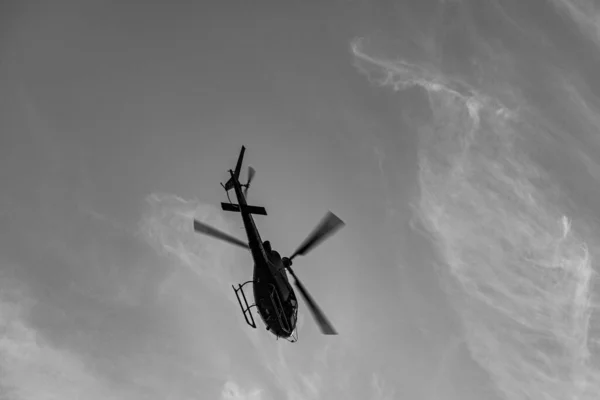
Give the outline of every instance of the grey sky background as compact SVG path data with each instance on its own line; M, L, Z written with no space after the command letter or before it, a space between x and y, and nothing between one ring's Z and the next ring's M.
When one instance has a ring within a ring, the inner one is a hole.
M0 6L0 396L4 399L399 399L595 399L600 391L596 287L598 244L600 44L598 9L594 1L516 1L144 2L89 1L7 1ZM246 326L230 286L249 279L253 270L249 253L191 232L193 216L244 239L240 217L220 211L227 168L233 167L241 145L247 145L246 162L258 170L248 202L268 208L269 217L255 217L263 235L283 254L293 251L329 208L348 225L316 251L298 262L296 270L341 333L334 337L322 336L300 302L299 343L278 342L261 326L255 331Z

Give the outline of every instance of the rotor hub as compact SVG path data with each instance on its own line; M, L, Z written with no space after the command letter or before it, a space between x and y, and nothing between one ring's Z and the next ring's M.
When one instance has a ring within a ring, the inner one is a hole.
M289 268L292 264L292 262L289 257L284 257L283 256L282 261L284 267L289 269Z

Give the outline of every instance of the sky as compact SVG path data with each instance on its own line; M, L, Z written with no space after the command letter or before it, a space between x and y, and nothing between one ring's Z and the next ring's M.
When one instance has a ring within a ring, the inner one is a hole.
M595 399L600 389L600 330L597 277L600 248L600 136L600 6L589 0L354 1L300 2L277 1L129 2L57 0L51 3L26 0L0 4L0 399L303 400L342 398L352 400ZM274 338L259 320L257 330L246 325L230 285L250 280L253 265L249 252L192 232L193 217L245 239L240 215L223 212L218 204L227 198L219 183L225 182L243 144L247 147L245 162L257 170L247 201L266 208L269 216L254 217L261 233L283 255L291 253L329 209L347 225L316 250L294 262L296 272L330 318L340 335L323 336L300 301L297 344Z

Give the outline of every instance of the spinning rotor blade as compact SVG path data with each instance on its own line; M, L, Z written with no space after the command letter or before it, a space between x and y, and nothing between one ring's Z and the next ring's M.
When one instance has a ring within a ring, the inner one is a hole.
M253 179L255 175L255 170L253 167L249 166L248 169L248 180L244 189L244 196L246 196L251 182Z
M224 241L237 246L247 249L249 249L249 245L230 235L210 226L200 222L194 219L194 228L195 232L204 234Z
M323 334L328 335L337 335L337 332L333 326L330 322L301 282L296 276L292 269L288 267L287 269L289 270L294 279L294 283L301 294L308 307L308 308L320 329Z
M335 215L329 211L317 226L294 253L289 257L290 261L298 255L304 255L314 248L345 225L345 223Z
M249 185L252 181L255 175L255 169L251 166L249 166L248 169L248 180L247 184Z

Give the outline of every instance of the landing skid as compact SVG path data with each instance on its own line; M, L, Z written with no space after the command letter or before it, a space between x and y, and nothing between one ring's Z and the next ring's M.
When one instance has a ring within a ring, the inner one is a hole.
M238 284L238 289L233 284L232 287L244 316L246 323L253 328L256 329L255 321L251 312L251 308L256 306L256 304L249 305L243 289L244 286L249 283L254 283L254 281L247 281L242 284ZM298 339L297 327L292 332L290 336L285 338L288 341L292 343L296 342ZM281 303L279 302L279 298L273 287L271 294L271 300L274 301L274 296L279 304L279 308L275 308L278 310L281 308ZM280 311L278 311L276 311L280 324L284 323L281 319ZM239 294L241 291L241 299ZM268 326L266 330L269 330ZM277 341L279 338L277 335ZM287 320L285 323L287 324Z
M239 283L237 290L232 284L232 286L241 309L242 309L246 323L253 328L256 329L256 325L253 316L251 312L251 308L256 306L255 304L249 305L244 293L243 288L246 284L254 282L252 281L248 281L240 285ZM239 291L242 294L243 304L241 298L240 300Z

